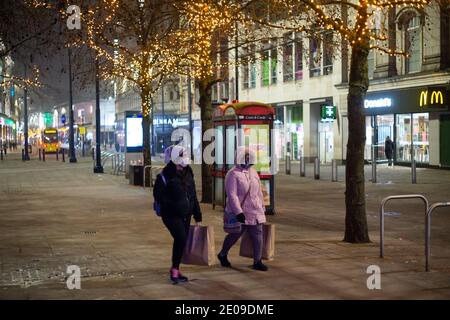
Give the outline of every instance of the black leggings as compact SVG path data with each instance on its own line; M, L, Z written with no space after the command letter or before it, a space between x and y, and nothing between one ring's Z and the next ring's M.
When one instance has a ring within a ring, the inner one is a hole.
M178 270L180 264L186 242L188 235L190 226L191 216L185 217L170 217L162 216L163 222L171 234L174 240L172 254L172 268L177 268Z

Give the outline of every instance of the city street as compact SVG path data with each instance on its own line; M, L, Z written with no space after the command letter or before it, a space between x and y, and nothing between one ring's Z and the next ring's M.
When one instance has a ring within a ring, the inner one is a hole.
M94 174L92 159L78 157L78 163L63 163L54 159L54 155L48 155L46 163L39 161L34 153L29 162L22 162L18 153L8 154L0 165L0 299L450 299L450 208L440 208L434 213L432 223L431 272L424 272L424 212L420 200L403 200L387 205L387 211L396 213L386 215L385 259L379 258L379 212L381 200L388 195L418 193L425 195L431 202L450 201L450 171L418 168L416 185L411 184L410 168L378 166L378 184L370 183L371 166L366 166L367 213L371 243L360 245L344 243L344 166L339 166L339 182L331 182L330 167L322 167L320 181L312 179L312 165L307 165L307 177L299 177L298 162L292 164L292 175L286 177L283 166L276 178L275 202L276 214L268 217L268 221L276 225L276 247L275 260L267 262L270 269L267 273L251 270L251 260L239 256L239 246L235 246L229 256L234 269L224 269L218 264L208 267L182 265L181 270L191 279L188 283L174 285L168 280L172 239L159 218L153 212L151 189L130 185L125 177L109 174L110 168L105 166L105 174ZM214 226L216 253L220 250L224 235L221 209L202 204L203 225ZM81 290L69 290L66 286L66 270L68 265L78 265L81 269ZM371 264L381 267L381 290L368 290L367 280L370 275L366 271ZM200 167L195 166L197 185L199 189Z

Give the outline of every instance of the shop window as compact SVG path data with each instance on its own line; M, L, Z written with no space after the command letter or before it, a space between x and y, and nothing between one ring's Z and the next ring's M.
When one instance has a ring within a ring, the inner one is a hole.
M388 160L386 156L385 149L385 142L387 137L389 136L391 140L394 140L393 127L394 129L394 115L376 115L377 133L378 133L376 139L377 139L376 154L377 160Z
M414 151L414 158L416 162L427 163L429 162L429 113L416 113L414 114L403 114L397 116L397 160L409 162L411 161L411 151Z
M397 161L404 162L411 162L411 114L401 114L397 116L397 135L395 148L397 155Z
M429 161L429 113L417 113L413 115L413 138L414 154L414 158L417 162L428 163Z

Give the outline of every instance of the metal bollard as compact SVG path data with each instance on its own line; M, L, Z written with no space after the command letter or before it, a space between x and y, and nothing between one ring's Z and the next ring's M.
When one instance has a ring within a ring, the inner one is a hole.
M3 153L3 148L1 148L0 151L0 159L3 160L4 160Z
M338 171L337 160L333 159L332 162L332 182L338 182Z
M43 149L42 152L42 161L45 162L45 149Z
M57 149L56 152L56 160L59 161L59 149Z
M320 164L319 159L317 156L314 161L314 178L317 180L321 179L320 178Z
M300 159L300 175L301 177L305 177L306 173L306 164L305 159L306 158L302 157Z
M65 149L60 150L62 151L62 162L65 162Z
M25 161L25 151L26 150L22 149L22 161Z
M43 160L42 159L42 155L41 154L42 152L40 148L39 149L39 161Z
M411 164L412 176L412 184L416 184L416 162L414 159Z
M291 161L289 153L287 156L286 154L286 159L285 163L286 167L286 175L290 175L291 173Z

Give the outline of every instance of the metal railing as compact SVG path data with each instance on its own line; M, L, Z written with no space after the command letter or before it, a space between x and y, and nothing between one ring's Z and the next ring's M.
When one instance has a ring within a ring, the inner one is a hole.
M115 160L114 161L113 174L118 175L125 173L125 158L124 154L119 153L114 155Z
M425 268L426 272L429 272L430 268L430 257L431 235L431 215L436 208L441 207L450 207L450 202L439 202L431 205L428 209L426 213L426 217L425 224L426 224L425 231Z
M397 195L389 196L383 199L381 203L380 212L380 258L384 258L384 219L385 211L384 209L387 202L391 200L398 199L420 199L424 202L425 206L425 215L426 217L428 211L429 205L429 203L428 199L424 196L419 194L409 194L407 195Z
M104 167L108 159L112 158L114 155L114 154L109 152L103 151L101 151L101 163L103 167Z

